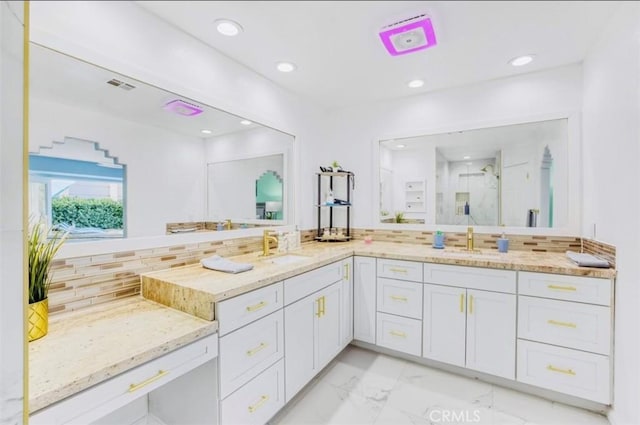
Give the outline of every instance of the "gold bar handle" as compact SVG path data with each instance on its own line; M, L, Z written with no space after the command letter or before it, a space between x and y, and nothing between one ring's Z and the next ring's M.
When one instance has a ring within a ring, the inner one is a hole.
M147 385L155 381L156 381L169 373L169 371L161 370L159 370L157 374L139 383L135 384L130 384L128 391L130 393L134 392Z
M551 285L547 285L549 289L555 290L570 291L576 291L577 289L576 287L572 286L565 286L557 285L549 284Z
M547 321L547 323L552 325L568 327L573 328L577 328L577 326L575 323L567 322L563 322L550 319L550 320Z
M392 336L403 337L401 338L406 338L406 333L401 331L392 330L388 333L391 334Z
M469 314L473 314L473 301L474 299L472 295L469 295Z
M318 297L320 298L316 299L317 307L316 317L322 317L322 297Z
M460 294L460 312L463 313L464 311L464 294Z
M576 372L571 369L565 369L554 367L555 366L549 364L547 367L547 369L554 372L561 373L573 376L576 376Z
M344 267L343 280L349 280L350 278L350 265L351 264L347 263L343 265L345 266Z
M323 317L326 313L325 309L326 307L326 297L324 296L322 296L322 315Z
M393 267L389 269L389 270L396 273L402 273L406 274L407 272L407 270L403 268L395 268Z
M256 411L261 407L269 400L269 396L267 395L262 395L259 401L258 401L253 405L248 406L248 410L250 413L254 413Z
M390 298L395 301L406 302L408 302L408 299L406 297L402 296L394 295L390 295Z
M260 303L246 307L246 311L249 312L254 312L263 308L267 306L267 302L265 301L261 301Z
M246 355L251 357L267 347L268 345L267 343L263 342L262 342L256 347L252 349L248 350L247 349Z

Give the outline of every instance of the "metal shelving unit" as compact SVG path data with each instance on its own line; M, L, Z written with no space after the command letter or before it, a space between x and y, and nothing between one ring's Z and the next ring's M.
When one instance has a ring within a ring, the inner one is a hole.
M317 204L315 205L317 209L317 234L314 240L329 242L338 242L351 240L351 197L352 185L354 174L350 172L321 172L317 174ZM344 180L346 187L346 204L328 204L322 200L322 189L323 179L328 179L328 189L334 192L334 179L340 180ZM333 214L336 209L342 209L346 210L346 223L341 226L335 225L340 223L336 223L337 219ZM328 209L328 227L323 225L323 209ZM344 229L344 233L338 233L338 229ZM328 228L328 234L323 231Z

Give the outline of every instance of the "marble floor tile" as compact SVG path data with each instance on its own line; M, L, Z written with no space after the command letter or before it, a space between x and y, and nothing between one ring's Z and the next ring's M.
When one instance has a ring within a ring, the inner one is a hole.
M356 347L349 346L308 385L271 421L270 425L354 425L358 424L381 425L438 425L443 424L478 425L609 425L606 417L580 409L511 390Z

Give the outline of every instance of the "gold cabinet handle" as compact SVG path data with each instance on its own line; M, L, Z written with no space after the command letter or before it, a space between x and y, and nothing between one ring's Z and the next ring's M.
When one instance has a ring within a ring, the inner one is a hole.
M139 383L135 384L130 384L128 391L130 393L134 392L147 385L155 381L156 381L169 373L169 371L161 370L159 370L157 374Z
M250 357L256 354L267 347L268 345L267 343L263 342L261 342L258 346L252 349L246 351L246 355Z
M474 299L472 295L469 295L469 314L473 314L473 301Z
M399 337L406 338L406 333L401 331L391 330L389 333L390 335Z
M254 312L263 308L267 306L267 302L265 301L261 301L260 303L246 307L246 311L249 312Z
M349 280L350 278L350 265L351 264L347 263L343 265L345 266L344 267L343 280Z
M397 268L393 267L389 269L391 272L400 273L407 273L407 270L403 268Z
M408 302L408 299L405 297L403 296L393 295L388 296L393 300L396 301L404 302Z
M565 369L554 367L555 366L549 364L547 367L547 369L554 372L561 373L573 376L577 375L576 374L576 372L571 369Z
M261 407L269 400L269 396L267 395L263 395L259 398L261 399L254 404L249 406L248 405L248 410L251 414L255 412Z
M577 289L576 287L572 286L567 286L555 285L551 284L546 286L548 287L548 288L553 290L572 291L576 291Z
M322 304L321 302L322 308L322 316L326 315L325 314L326 302L326 297L324 296L322 296Z
M320 297L316 299L317 307L316 317L321 317L322 315L322 297Z
M460 294L460 312L463 313L464 311L464 294Z
M550 320L547 321L547 323L552 325L568 327L573 328L577 328L577 326L575 323L567 322L563 322L550 319Z

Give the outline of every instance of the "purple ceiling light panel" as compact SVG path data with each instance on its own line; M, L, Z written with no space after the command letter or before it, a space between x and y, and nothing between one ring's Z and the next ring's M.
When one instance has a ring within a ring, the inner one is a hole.
M379 34L382 41L388 52L393 56L403 55L432 47L437 44L431 20L427 15L421 15L389 25L383 28Z
M203 109L200 107L182 100L177 99L167 103L164 105L163 109L184 116L194 116L199 114L203 112Z

